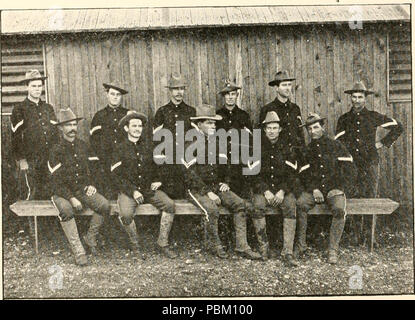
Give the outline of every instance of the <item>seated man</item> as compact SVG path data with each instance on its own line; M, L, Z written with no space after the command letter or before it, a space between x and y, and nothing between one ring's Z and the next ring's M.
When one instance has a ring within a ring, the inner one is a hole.
M202 105L197 110L197 115L189 118L195 122L197 142L187 147L196 146L198 152L197 157L187 161L183 158L185 180L187 184L189 200L199 207L206 216L208 223L208 233L213 244L213 248L217 256L221 258L227 258L228 256L221 243L218 233L219 206L220 204L227 208L236 216L234 220L235 224L236 244L235 251L240 255L249 259L259 259L262 257L250 248L247 242L246 233L246 228L238 224L241 222L245 223L246 207L246 201L241 198L231 191L229 185L230 176L226 176L230 160L226 155L218 152L219 147L213 139L215 139L215 122L223 117L216 115L215 107L208 105ZM215 150L210 150L209 146L213 143ZM219 160L221 157L224 164L220 164ZM203 159L202 163L197 163L199 159ZM203 151L203 154L199 154L199 151Z
M69 242L75 256L75 260L78 265L85 265L88 263L84 248L80 240L74 216L75 211L80 211L85 207L91 208L94 212L91 219L89 229L84 239L92 253L96 253L96 237L103 222L103 215L109 215L110 208L108 200L99 193L94 186L93 178L98 171L98 157L89 151L85 143L76 137L78 121L82 118L77 118L70 108L59 111L57 125L61 132L63 138L51 150L48 162L48 166L51 176L54 193L51 200L59 212L60 223Z
M265 136L262 140L261 153L261 170L259 175L253 177L254 182L253 191L253 204L257 219L253 219L260 246L260 252L265 261L268 256L268 241L266 237L265 226L265 213L267 205L274 207L280 207L283 215L283 247L282 254L284 262L289 266L299 266L293 257L293 248L296 226L296 200L293 191L295 187L297 172L297 162L288 145L284 145L278 137L282 129L280 125L280 119L275 111L269 111L262 123L264 130Z
M129 237L133 251L137 257L145 259L145 256L140 253L136 225L134 221L134 214L137 207L145 201L150 203L162 211L161 217L159 238L157 242L159 251L169 258L174 259L178 255L168 247L168 238L173 222L175 210L175 203L162 190L157 190L161 184L160 182L152 182L152 179L157 177L157 171L152 159L152 153L146 141L141 137L143 129L147 119L144 114L134 111L129 111L120 121L119 126L125 130L127 134L127 138L115 148L112 158L111 173L114 178L116 188L118 192L118 201L120 212L120 220Z
M316 203L321 203L325 202L328 206L332 214L332 219L329 238L328 262L335 265L338 261L338 257L337 253L345 222L346 210L346 194L353 183L355 175L355 168L352 157L345 147L340 142L330 138L326 135L323 126L325 118L321 118L318 114L313 113L308 116L305 125L311 138L311 142L306 148L305 157L299 171L305 190L297 200L298 232L298 250L299 254L304 253L306 246L307 212L313 208Z

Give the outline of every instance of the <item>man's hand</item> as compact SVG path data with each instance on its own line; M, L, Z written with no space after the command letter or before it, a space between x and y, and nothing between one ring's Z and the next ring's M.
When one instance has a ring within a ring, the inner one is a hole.
M228 184L224 183L221 183L220 186L219 190L222 192L226 192L230 190L230 186L229 188Z
M133 194L133 197L135 201L139 204L142 204L144 202L144 198L142 194L139 191L135 190Z
M153 182L151 185L151 190L154 191L158 189L162 184L162 182Z
M319 189L315 189L314 191L313 189L313 196L315 200L316 203L323 203L324 201L324 197L320 190Z
M85 188L85 192L86 196L90 197L90 196L94 195L97 191L95 187L91 185L90 185Z
M75 208L75 210L80 211L83 209L81 202L77 199L78 198L73 197L69 200L73 208Z
M26 159L20 159L18 163L19 169L23 171L24 170L28 170L29 168L29 167L28 163Z
M210 192L206 195L208 195L208 197L218 205L220 205L221 201L219 197L214 193L212 192Z
M383 143L379 141L378 143L377 141L375 145L376 149L379 149L383 147L385 145L381 144Z
M268 204L272 205L272 202L274 198L274 194L270 191L269 190L265 191L264 195L268 203Z
M286 193L282 190L280 190L275 194L272 205L274 206L278 206L279 205L283 202L285 194Z

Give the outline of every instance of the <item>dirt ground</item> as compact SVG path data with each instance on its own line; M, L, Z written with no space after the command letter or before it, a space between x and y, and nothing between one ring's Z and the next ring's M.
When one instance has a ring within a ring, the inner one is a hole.
M266 262L246 260L232 254L232 241L223 234L227 232L226 227L222 227L221 235L231 257L225 260L221 260L207 253L204 249L202 238L203 231L196 216L191 222L188 217L186 223L178 219L172 231L172 242L180 258L171 261L157 253L154 246L156 240L158 227L155 219L140 220L137 224L143 249L147 257L145 261L133 259L128 248L126 236L113 220L104 233L108 235L106 243L97 256L88 256L90 264L85 267L76 267L68 245L56 220L40 221L40 255L35 255L32 240L27 229L6 232L3 239L4 285L4 298L11 298L142 297L222 297L348 295L414 294L413 246L411 240L405 241L392 234L379 235L381 245L370 254L365 246L353 246L349 244L346 235L342 241L339 264L334 266L327 264L324 249L328 234L323 232L309 241L309 252L298 268L288 268L277 258ZM80 233L85 232L86 222L80 221ZM282 244L277 240L277 249Z

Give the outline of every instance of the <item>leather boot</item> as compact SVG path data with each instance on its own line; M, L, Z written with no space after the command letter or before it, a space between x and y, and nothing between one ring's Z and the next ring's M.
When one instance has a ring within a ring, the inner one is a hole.
M295 256L299 257L303 255L307 249L306 239L307 221L307 212L303 212L297 208L297 218L296 235L297 243L296 241L295 251Z
M129 225L124 224L123 217L119 217L120 221L129 237L131 249L133 251L133 255L140 259L145 260L145 256L141 252L140 247L139 249L138 236L136 226L134 219L133 218Z
M88 246L90 250L91 254L95 255L97 252L97 236L99 232L99 230L102 225L104 220L103 216L100 215L96 213L93 213L90 223L90 225L87 233L83 238L85 242Z
M337 263L337 253L339 246L345 223L345 219L342 217L333 217L330 229L329 242L329 263L333 264Z
M234 214L235 239L236 244L235 247L235 251L239 252L243 252L249 248L250 250L250 248L247 241L247 231L246 216L244 212L238 212Z
M158 240L157 242L159 246L164 247L168 245L168 239L170 231L171 230L174 218L174 214L163 211L161 215L160 224L160 228Z
M263 261L269 260L268 259L269 251L269 247L266 230L266 222L265 217L261 218L254 218L252 219L256 234L259 246L259 250Z
M282 252L283 260L288 266L298 266L298 262L294 259L293 254L293 250L294 240L296 228L296 219L291 219L285 218L283 221L283 248Z
M66 221L60 221L60 223L68 241L70 245L72 251L75 257L76 264L81 265L85 265L88 263L85 252L84 248L80 240L76 223L74 218L70 219L72 220Z

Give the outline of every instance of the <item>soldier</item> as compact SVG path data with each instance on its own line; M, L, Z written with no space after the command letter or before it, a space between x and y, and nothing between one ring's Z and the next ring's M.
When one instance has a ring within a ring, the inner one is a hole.
M110 177L110 172L111 156L116 145L122 142L126 136L125 132L118 127L119 122L127 113L128 109L122 106L122 96L127 94L129 92L122 88L120 84L114 82L110 83L103 83L106 93L108 103L106 107L98 111L94 116L91 123L90 138L91 145L97 154L100 160L101 170L101 181L105 189L105 195L110 199L116 199L116 192L112 189L112 185Z
M262 140L261 153L261 169L260 174L256 176L254 188L253 204L258 217L263 217L257 220L255 226L258 234L258 238L261 245L261 254L265 260L268 255L268 242L266 238L265 225L265 212L267 206L276 207L280 207L283 215L283 245L282 256L285 263L289 266L298 266L297 262L293 257L293 249L296 226L296 199L294 194L294 190L297 184L296 180L297 174L297 162L295 158L294 153L289 150L288 146L283 144L279 137L283 129L280 125L280 119L275 111L269 111L262 123L266 138ZM262 233L265 237L259 237Z
M374 198L376 195L377 180L378 182L377 169L379 159L377 150L385 146L389 148L401 134L403 130L402 125L394 119L375 111L371 111L366 108L366 97L374 92L367 90L363 82L356 82L352 89L344 91L351 95L352 109L348 112L339 117L337 124L335 139L343 143L352 155L357 168L359 177L357 187L358 196L364 198ZM386 136L379 141L376 141L376 131L378 127L386 128L390 130Z
M26 200L39 199L47 199L50 195L50 191L48 187L48 170L46 165L50 149L59 139L58 131L54 125L56 122L56 118L53 107L49 104L41 100L41 98L44 82L47 77L41 75L38 70L31 70L26 73L25 78L22 82L27 86L28 95L26 99L14 107L11 116L11 144L13 157L16 161L19 172L23 174L24 185L27 187Z
M243 129L252 135L252 124L248 113L240 108L236 103L239 96L239 91L241 88L229 80L225 81L225 86L219 93L224 97L225 105L216 112L223 118L215 123L217 130L222 129L229 133L232 129L238 131L238 136L241 137ZM251 190L249 177L242 174L242 164L232 164L228 166L229 170L227 174L229 177L229 186L232 191L247 202L246 205L252 208L246 212L249 214L254 213L250 200L251 196ZM235 214L233 218L236 232L238 232L237 238L242 239L247 239L247 218L245 215ZM256 230L260 230L262 225L262 219L257 219L257 215L252 215L253 223ZM227 136L227 156L229 160L232 158L231 136ZM247 247L247 243L242 246Z
M159 237L157 243L157 247L162 254L172 259L176 258L177 254L169 248L168 241L169 233L171 229L174 217L175 209L175 202L170 198L161 190L157 190L161 184L158 180L158 174L152 159L152 154L148 143L142 137L143 128L148 119L144 114L134 111L129 111L120 121L119 126L120 130L125 130L128 138L117 145L113 153L111 171L115 179L118 192L118 201L120 209L120 220L128 235L131 243L132 248L137 257L145 259L144 255L140 254L136 225L134 221L134 213L137 207L145 201L151 203L162 212L161 217Z
M306 249L306 240L307 214L316 204L325 202L328 206L332 214L332 220L330 229L328 262L332 264L336 264L338 260L338 252L339 244L344 228L346 212L346 195L354 183L355 173L355 168L353 162L353 158L342 143L328 137L325 133L323 126L325 118L321 118L318 114L312 113L307 118L305 125L311 138L311 142L306 148L304 160L299 170L305 189L301 194L297 200L297 215L299 221L297 231L298 241L297 248L299 255L303 254Z
M302 150L305 144L303 128L301 127L302 121L301 112L299 106L289 100L292 92L292 82L296 79L289 76L288 72L284 70L276 73L274 80L269 82L269 86L275 86L277 95L273 101L261 108L260 113L259 125L260 127L269 111L275 111L280 119L282 124L285 128L281 133L280 139L282 144L297 151Z
M162 128L170 130L173 135L173 155L176 160L176 150L178 143L176 140L179 134L176 129L181 121L183 125L184 133L191 128L189 117L194 116L196 112L194 108L186 104L183 100L184 91L187 85L181 75L176 73L173 73L169 81L167 88L169 88L170 98L170 102L167 104L159 108L155 114L153 134ZM180 164L164 164L159 167L161 179L161 188L167 195L173 199L182 199L186 197L184 186L185 183L182 174L182 169Z
M215 122L223 118L215 113L215 107L208 105L202 105L197 110L196 116L190 118L195 124L198 133L196 145L201 142L203 149L209 151L202 155L203 163L197 163L197 157L188 161L183 160L184 168L184 176L187 183L189 199L203 211L209 223L208 228L210 237L213 242L214 250L218 257L223 258L227 258L228 256L221 243L218 233L219 205L224 206L237 216L244 216L247 209L245 201L232 192L229 186L230 181L228 165L230 160L226 154L220 154L215 140ZM236 223L236 246L235 251L240 255L249 259L259 259L262 257L250 248L247 242L246 233L241 232L242 228ZM215 154L207 146L213 142L216 149ZM244 219L239 218L234 218L235 223ZM222 157L224 164L219 164ZM202 156L198 154L198 159Z
M378 168L379 158L377 150L385 146L389 148L401 134L403 130L402 125L394 119L375 111L371 111L366 108L366 99L368 95L373 94L373 91L367 90L363 82L356 82L352 89L344 91L351 95L352 109L348 112L342 115L338 120L335 139L343 143L352 155L357 169L357 173L359 178L355 187L355 192L354 197L363 198L375 198L377 195L378 179ZM386 136L379 141L376 141L376 132L378 127L386 128L390 130ZM369 227L365 230L370 231ZM358 232L356 235L360 236Z
M48 163L48 167L50 172L54 193L52 197L52 202L59 212L60 223L69 242L75 256L75 260L78 265L85 265L88 263L84 248L80 240L76 223L74 217L75 211L80 212L83 208L88 207L94 211L92 216L87 234L84 236L84 240L90 249L91 253L96 254L96 237L103 222L103 215L109 215L110 207L108 200L99 193L95 187L94 178L98 171L98 163L99 159L93 151L89 150L84 142L76 137L79 118L69 108L64 110L60 110L58 114L58 123L56 124L62 133L62 139L51 150Z

